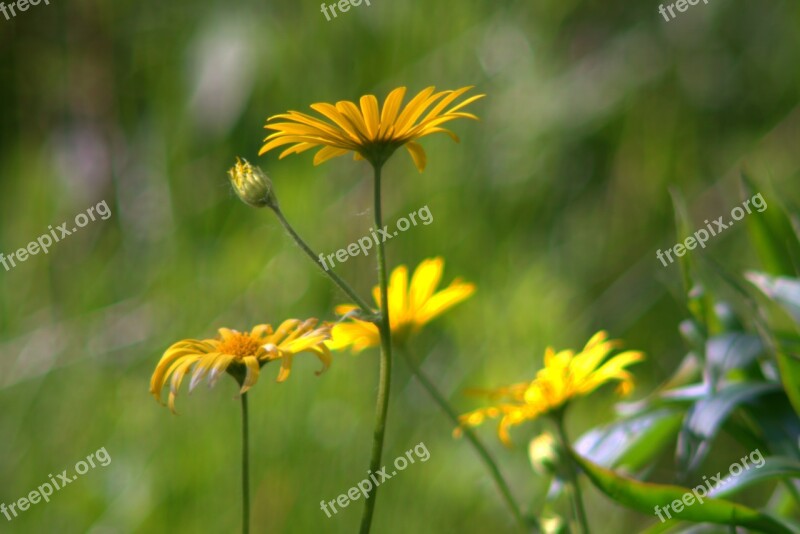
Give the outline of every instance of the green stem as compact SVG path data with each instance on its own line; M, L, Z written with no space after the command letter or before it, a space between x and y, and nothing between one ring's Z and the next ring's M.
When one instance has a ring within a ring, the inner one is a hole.
M247 392L240 394L241 399L242 413L242 493L243 511L242 530L243 534L249 534L250 510L249 483L249 430L248 415Z
M371 314L371 307L363 301L349 285L334 272L325 267L319 260L319 256L312 250L293 228L283 214L279 207L274 207L273 210L283 226L296 243L317 266L339 287L367 314Z
M496 463L488 451L471 428L463 427L462 431L463 435L474 448L483 461L507 505L523 532L527 532L531 527L537 532L542 531L535 518L531 517L528 524L522 513ZM442 410L456 426L460 426L458 415L432 382L421 370L414 360L413 356L404 345L400 352L411 371Z
M381 312L379 326L381 341L381 348L379 386L376 404L376 415L370 464L370 470L375 473L380 469L388 409L391 377L392 353L390 322L388 302L388 285L385 254L383 243L379 241L377 253L378 270L381 301L380 306ZM382 221L381 198L381 165L374 165L374 215L376 228L383 228ZM377 495L377 486L371 490L366 499L360 527L360 534L369 534Z
M567 472L572 490L572 502L575 518L581 528L581 531L586 534L590 532L583 502L582 491L580 487L577 475L578 467L572 457L567 454ZM570 443L564 425L564 421L563 410L555 413L554 418L562 448L567 452L570 447Z

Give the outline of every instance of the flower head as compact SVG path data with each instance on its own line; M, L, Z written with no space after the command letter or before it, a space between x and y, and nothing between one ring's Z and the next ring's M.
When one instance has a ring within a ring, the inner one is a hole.
M244 202L254 207L277 206L277 200L275 196L272 183L268 176L257 166L253 166L246 160L237 158L237 164L228 171L231 184L238 197Z
M393 340L402 343L411 335L416 333L426 324L451 307L471 296L475 289L475 285L455 279L446 289L435 292L440 282L445 262L442 258L425 259L415 270L409 287L407 266L401 265L392 271L388 288L388 302L390 325ZM357 353L366 348L380 345L379 330L374 323L352 317L348 322L339 323L333 326L328 346L335 351L348 347ZM348 304L337 306L335 312L340 315L345 315L358 308L353 305ZM373 297L380 307L380 292L377 286L373 290Z
M225 370L241 384L240 392L244 393L256 383L262 366L273 360L281 360L281 367L276 381L282 382L288 378L291 370L293 356L303 352L309 352L316 355L324 365L319 374L328 368L331 362L330 352L324 342L329 338L329 327L315 328L317 319L309 319L303 322L296 319L285 320L275 331L269 324L256 325L250 332L242 332L220 327L218 338L202 340L190 339L179 341L168 348L157 365L151 379L150 391L160 403L162 387L170 380L169 407L175 413L175 399L183 378L193 369L189 387L190 391L206 377L212 387Z
M335 104L317 103L309 106L323 116L325 120L295 111L270 117L264 128L276 131L266 137L260 155L283 145L292 145L280 154L280 159L292 153L300 153L313 148L322 147L314 156L314 166L326 160L353 152L356 159L366 159L375 166L381 166L399 146L405 146L420 172L424 170L426 163L426 153L416 140L434 133L445 133L458 142L458 137L441 125L458 118L478 119L475 115L459 110L486 95L476 95L448 108L459 97L473 87L469 86L460 89L435 92L435 87L428 87L416 95L402 108L402 104L406 90L404 86L389 92L380 111L377 98L373 95L366 95L360 98L360 107L349 101L340 101ZM269 122L281 119L286 122Z
M619 342L607 340L607 333L602 330L592 337L580 353L575 354L570 349L556 353L551 347L546 350L544 358L544 368L539 370L535 379L528 383L520 383L492 390L477 392L501 401L494 406L467 413L459 418L463 426L478 426L487 418L501 418L498 431L499 437L506 445L510 445L509 427L560 409L573 398L587 395L610 380L619 382L618 391L622 394L628 394L633 388L632 376L625 368L630 365L642 361L644 357L641 352L627 351L605 360Z

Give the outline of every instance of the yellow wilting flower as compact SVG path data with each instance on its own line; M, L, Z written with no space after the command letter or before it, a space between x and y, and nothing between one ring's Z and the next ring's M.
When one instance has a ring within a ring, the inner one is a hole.
M613 349L619 346L619 342L607 340L607 332L601 331L592 337L581 352L576 355L569 349L557 353L551 348L547 348L544 358L544 368L539 370L535 379L528 383L520 383L498 389L477 392L501 401L497 405L473 411L459 417L462 426L478 426L488 418L501 418L498 431L499 438L507 445L511 445L508 428L560 409L573 398L589 394L600 386L610 381L619 381L618 391L625 396L633 389L632 376L625 368L644 359L642 352L628 351L619 354L605 361ZM455 435L460 434L460 428L456 428Z
M475 285L455 279L447 288L434 293L440 282L444 266L444 260L438 257L424 260L415 270L409 287L407 266L401 265L392 271L388 288L388 297L390 326L393 340L402 344L408 336L417 332L420 328L451 307L471 296L475 289ZM328 347L334 350L350 347L355 353L380 344L379 328L373 323L351 317L350 322L339 323L333 326ZM358 309L356 305L346 304L335 307L336 314L344 315ZM373 297L380 308L380 292L377 286L373 289Z
M407 88L399 87L390 92L379 111L378 99L372 94L360 97L360 108L352 101L339 101L334 105L327 103L315 103L309 107L325 117L328 121L295 111L269 117L265 128L276 131L267 137L259 155L283 145L292 144L280 154L280 159L292 153L300 153L316 147L322 147L314 156L314 166L326 160L353 152L356 159L365 159L377 167L383 164L398 147L405 146L419 171L423 171L426 165L426 153L416 140L434 133L445 133L458 142L458 136L440 125L459 118L468 118L477 120L477 116L459 110L486 95L475 95L447 109L460 96L470 90L473 86L438 92L431 86L418 93L400 110ZM288 122L268 122L282 119Z
M281 367L277 379L278 383L286 380L290 373L294 355L304 352L314 353L321 361L324 367L316 374L323 373L331 364L331 354L324 342L330 338L329 326L315 328L317 319L309 319L303 322L297 319L290 319L283 322L275 332L269 324L256 325L250 332L242 332L220 327L218 338L202 340L190 339L179 341L168 348L157 365L151 379L150 392L161 403L161 390L170 379L169 408L175 414L175 398L185 375L194 367L189 387L190 391L207 376L210 386L214 385L223 372L231 374L241 385L240 393L244 393L256 383L262 366L273 360L281 360Z

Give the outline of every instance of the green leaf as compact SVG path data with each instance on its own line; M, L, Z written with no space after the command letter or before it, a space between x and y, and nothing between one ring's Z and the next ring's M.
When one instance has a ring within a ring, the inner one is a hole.
M744 276L753 284L765 295L790 314L796 323L800 325L800 280L795 278L781 277L776 277L757 272L749 272Z
M676 519L698 523L712 523L722 525L739 526L767 533L793 534L793 530L771 516L745 506L722 499L697 497L701 492L693 493L691 489L678 486L647 483L619 475L611 470L599 466L585 459L570 449L569 453L594 485L611 499L624 506L648 515L656 516L656 509L662 509L673 502L683 500L686 494L693 496L684 500L693 504L684 506L681 512L671 511L671 515Z
M690 233L690 219L684 198L678 190L674 188L670 188L670 192L672 199L675 220L676 234L676 240L680 242ZM692 269L690 252L688 252L677 259L680 267L685 293L689 293L694 285L691 275ZM700 323L704 324L704 320L700 319Z
M761 212L755 210L745 219L754 245L765 270L773 275L795 275L796 270L791 258L797 258L800 251L795 233L790 220L786 215L784 210L774 199L770 199L766 209ZM743 172L742 181L746 196L750 198L759 194L751 180Z
M800 462L789 458L772 456L765 459L762 457L763 462L759 468L756 464L748 465L749 469L743 471L737 476L729 475L722 480L719 485L709 492L709 496L716 497L727 497L735 494L754 484L782 478L800 478Z
M800 361L784 352L780 350L776 355L777 360L782 383L783 383L785 391L797 415L800 416Z
M753 363L764 350L763 344L758 336L739 332L730 332L709 338L706 347L707 368L708 378L714 390L719 382L731 369L743 369Z
M796 323L800 324L800 281L794 278L778 277L771 277L762 273L750 272L746 276L758 289L782 308L793 318ZM791 342L779 339L771 331L765 334L772 337L781 381L793 407L797 415L800 415L800 360L795 352L796 349Z
M683 411L672 408L664 408L640 414L617 421L598 429L593 429L582 436L575 444L575 448L580 454L601 465L609 467L622 467L630 471L638 471L652 461L676 435L683 418Z
M688 412L678 440L677 462L682 471L693 471L702 462L709 450L711 441L715 437L720 426L739 405L753 400L766 393L780 390L779 384L758 382L745 382L732 384L696 402Z
M800 462L800 450L797 449L800 442L800 420L786 395L782 391L772 394L763 396L747 406L744 411L748 414L753 427L758 428L766 448L771 454L793 458Z

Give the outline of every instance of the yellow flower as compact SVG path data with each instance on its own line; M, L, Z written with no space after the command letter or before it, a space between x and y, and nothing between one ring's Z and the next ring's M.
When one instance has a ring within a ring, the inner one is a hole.
M420 172L424 170L426 163L426 153L416 140L434 133L446 133L458 143L458 136L440 125L458 118L468 118L477 120L477 116L459 110L486 95L473 96L447 109L456 99L473 87L469 86L456 90L435 92L435 87L428 87L419 93L401 110L406 88L400 87L391 91L385 100L381 111L375 95L366 95L360 98L360 108L350 101L339 101L334 105L327 103L316 103L309 107L325 117L328 121L295 111L269 117L265 128L276 131L267 137L259 155L283 145L292 144L280 154L280 159L292 153L300 153L316 147L322 147L314 156L314 166L326 160L353 152L356 159L366 159L376 167L382 165L398 147L405 146ZM282 119L288 122L268 122Z
M331 356L325 342L330 336L328 327L315 328L317 319L309 319L303 322L296 319L290 319L283 322L275 332L269 324L257 325L248 333L220 327L218 338L202 340L190 339L179 341L168 348L157 365L151 379L150 392L161 403L161 390L170 379L169 408L175 413L175 398L185 375L194 367L190 384L190 391L207 376L212 387L224 371L235 377L241 386L240 393L244 393L257 382L261 367L271 361L281 359L281 368L276 381L282 382L288 378L291 370L293 356L303 352L313 353L322 361L323 367L317 374L326 370L331 362Z
M605 361L613 349L619 346L619 342L607 340L607 332L601 331L592 337L581 352L576 355L570 349L556 353L551 347L546 350L544 358L545 367L538 371L536 378L529 383L521 383L493 390L477 392L502 401L496 405L467 413L459 418L463 426L478 426L487 418L501 418L498 431L499 437L506 445L510 445L509 428L547 413L558 410L573 398L589 394L600 386L610 381L619 381L618 391L622 394L628 394L633 388L632 376L624 367L644 360L642 352L628 351L619 354ZM460 427L455 433L460 434Z
M390 324L393 340L401 344L411 335L416 333L423 326L451 307L471 296L475 289L475 285L455 279L447 288L434 293L440 282L444 266L444 260L439 257L425 260L415 269L409 289L407 266L401 265L391 273L388 289L389 313ZM350 322L339 323L332 327L331 340L327 344L333 351L349 347L356 353L380 344L380 338L377 326L373 323L351 317ZM336 314L347 315L358 307L347 303L336 307ZM380 292L377 286L373 290L373 297L380 307Z

